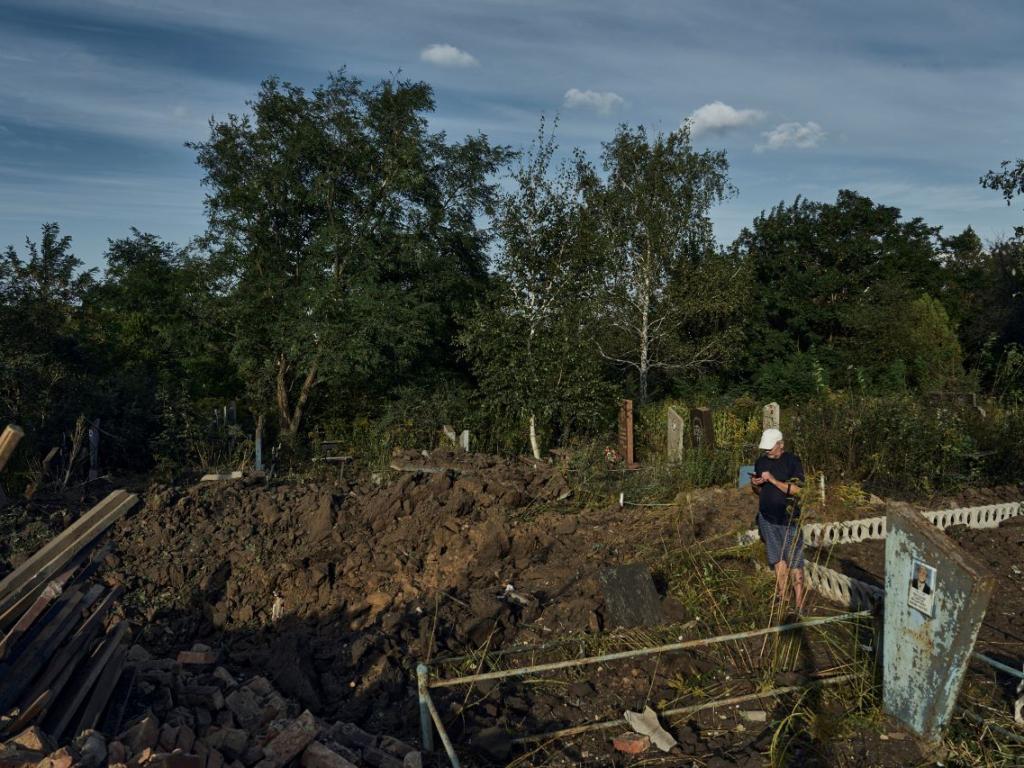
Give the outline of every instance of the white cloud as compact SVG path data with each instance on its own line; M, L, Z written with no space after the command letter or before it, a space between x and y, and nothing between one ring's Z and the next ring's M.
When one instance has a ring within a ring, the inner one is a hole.
M773 129L762 134L765 139L764 143L755 146L755 151L774 150L789 147L804 149L816 148L823 142L827 135L822 126L812 120L805 123L794 122L782 123Z
M564 100L564 106L568 108L590 108L601 114L609 114L616 108L624 104L624 98L613 92L601 92L590 90L583 90L572 88L565 93Z
M479 63L474 56L449 44L433 44L421 50L420 57L423 61L440 66L451 67L468 67L475 66Z
M720 101L716 101L704 105L692 112L686 120L690 123L692 136L696 137L702 134L721 134L733 129L753 124L763 119L765 115L764 111L753 109L737 109Z

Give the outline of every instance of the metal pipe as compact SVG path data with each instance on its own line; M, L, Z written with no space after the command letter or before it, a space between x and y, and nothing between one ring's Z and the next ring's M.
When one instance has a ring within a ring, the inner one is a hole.
M957 708L962 714L975 723L984 727L1002 736L1019 744L1024 744L1024 737L999 726L991 723L974 712L963 707L958 706Z
M749 694L658 712L659 717L671 717L692 714L703 710L739 704L763 698L774 697L815 687L834 684L852 679L855 675L847 674L814 681L807 685L782 687L763 692ZM624 718L578 726L542 734L530 735L513 739L513 744L524 744L567 737L593 731L629 725Z
M443 723L431 697L428 690L426 696L426 703L431 717L437 729L446 752L450 761L452 768L461 768L459 760Z
M692 648L736 640L747 639L797 629L872 616L872 611L866 610L841 614L833 616L812 618L799 622L709 638L693 640L629 651L625 651L585 658L537 665L517 669L505 670L430 682L427 687L434 688L447 687L490 680L494 680L612 661Z
M432 752L434 748L433 739L433 730L429 713L428 668L425 663L419 663L416 668L421 732L421 741L424 752Z
M1024 671L1016 669L1000 662L980 652L975 652L972 657L988 665L1005 673L1018 678L1024 681Z

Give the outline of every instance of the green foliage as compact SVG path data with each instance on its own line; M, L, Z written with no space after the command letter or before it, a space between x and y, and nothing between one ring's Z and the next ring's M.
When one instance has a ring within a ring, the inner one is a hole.
M1000 163L1001 171L988 171L979 181L983 187L1001 192L1008 205L1012 204L1014 197L1024 195L1024 159L1019 159L1015 161L1004 161ZM1017 238L1024 238L1024 227L1016 227L1016 234Z
M604 328L600 338L604 356L637 376L638 401L647 402L652 371L667 371L675 375L692 374L722 362L729 350L738 302L730 260L715 255L715 244L709 215L711 207L732 194L725 151L694 151L687 125L675 131L651 137L642 126L635 129L621 126L612 140L604 144L603 165L608 179L588 196L597 213L606 262L602 267L604 275L600 318Z
M542 124L538 138L513 176L514 189L500 196L493 225L500 245L494 260L494 276L488 296L468 319L460 339L480 387L479 408L493 435L508 436L498 442L503 450L522 450L529 434L535 454L539 459L541 442L564 440L581 430L592 432L608 419L613 403L613 388L603 377L602 361L593 340L601 275L593 261L595 220L584 201L585 192L596 183L594 171L579 153L553 171L551 164L556 148L553 135L546 135Z
M450 145L443 134L429 133L426 116L435 106L427 84L388 80L369 88L339 72L311 93L274 79L266 81L247 115L212 124L209 140L192 144L210 190L207 200L211 265L220 280L220 313L232 340L230 351L244 381L252 409L274 414L285 437L292 442L318 393L340 399L377 388L382 381L393 387L452 364L454 317L484 280L484 237L474 219L493 203L494 187L487 180L508 155L481 136Z

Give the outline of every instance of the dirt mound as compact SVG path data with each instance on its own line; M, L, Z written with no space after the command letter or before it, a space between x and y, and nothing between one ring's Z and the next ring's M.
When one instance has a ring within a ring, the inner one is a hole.
M530 505L563 499L569 488L554 469L483 457L397 456L395 462L418 463L424 470L401 472L391 483L336 486L314 484L266 486L242 482L207 483L185 488L153 486L142 511L118 526L113 537L120 557L116 576L127 586L127 611L141 626L142 642L159 650L175 650L193 641L219 636L234 663L269 670L280 689L314 710L361 722L374 712L380 727L410 714L390 705L407 701L414 660L445 650L464 652L488 643L493 647L522 638L544 639L564 630L584 631L601 627L601 600L595 569L588 567L572 537L581 523L574 513L532 521L524 514Z

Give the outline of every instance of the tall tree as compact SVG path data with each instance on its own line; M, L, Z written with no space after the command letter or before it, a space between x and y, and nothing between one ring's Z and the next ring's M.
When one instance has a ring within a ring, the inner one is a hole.
M594 420L609 389L602 378L600 358L588 340L598 276L592 256L595 225L583 197L596 183L595 171L579 151L555 169L552 164L557 145L542 125L537 139L513 175L511 189L501 195L493 222L497 239L492 290L468 322L461 339L481 389L484 407L495 414L498 420L527 432L534 457L541 458L541 432L569 431L576 425Z
M0 336L3 340L3 351L0 355L0 417L19 422L44 445L70 426L86 406L92 390L88 385L91 369L85 300L95 283L94 270L83 269L83 263L71 252L71 236L62 235L56 223L43 224L39 243L26 239L26 254L23 258L11 245L0 257Z
M827 376L844 383L850 366L876 372L878 359L872 351L872 341L885 331L885 318L900 304L911 302L924 294L939 296L944 278L936 252L937 230L919 219L902 220L899 209L878 204L855 192L842 190L834 203L811 202L800 198L790 205L781 204L756 218L752 226L742 231L733 246L738 256L746 261L755 311L749 317L748 363L754 374L765 365L782 377L780 366L821 363Z
M606 252L603 319L608 329L601 339L604 357L637 373L640 402L647 401L651 372L659 369L679 371L695 370L718 361L725 347L718 337L695 339L687 336L687 322L693 316L692 305L669 299L669 287L674 278L686 286L684 292L713 300L715 287L700 280L701 268L715 249L709 209L734 192L728 181L728 165L724 151L694 151L687 124L672 133L649 136L645 128L620 127L613 139L604 145L603 164L608 179L590 198L599 212Z
M293 442L316 390L327 387L339 398L358 396L368 390L381 394L454 349L437 348L433 340L454 337L454 316L484 278L484 233L477 227L476 216L492 204L494 188L488 180L507 155L481 135L453 144L441 133L428 132L426 116L434 107L431 88L422 82L387 81L368 87L341 72L310 93L272 78L264 83L248 114L212 123L209 140L192 144L210 190L206 201L209 223L207 242L221 283L232 351L255 409L275 412L282 433Z

